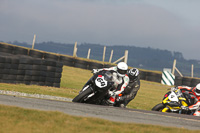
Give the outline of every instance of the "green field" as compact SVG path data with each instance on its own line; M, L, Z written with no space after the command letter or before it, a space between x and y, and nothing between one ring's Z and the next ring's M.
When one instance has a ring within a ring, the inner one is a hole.
M135 124L127 124L114 122L92 118L76 117L67 115L63 113L58 112L44 111L40 111L24 109L16 107L4 106L0 105L0 128L0 132L4 133L11 132L53 132L88 132L120 132L118 133L125 132L158 133L164 133L173 132L182 133L195 132L193 131L189 131L185 129L168 128L164 127L147 125ZM79 91L87 80L92 76L92 73L88 70L64 66L62 76L61 84L61 88L48 87L32 85L14 84L10 84L0 83L0 90L6 90L22 92L34 94L41 94L64 97L73 98L77 95ZM128 108L133 108L137 109L150 110L156 104L160 103L169 86L162 85L158 83L150 82L141 80L141 87L136 97L133 101L129 103Z

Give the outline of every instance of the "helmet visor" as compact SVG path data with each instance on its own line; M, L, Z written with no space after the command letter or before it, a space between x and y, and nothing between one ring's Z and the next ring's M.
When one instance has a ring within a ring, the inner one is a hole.
M127 70L125 70L117 69L118 73L122 74L126 74L127 72Z
M128 75L131 80L135 80L137 77L138 76L133 76L129 74L130 75Z
M196 88L196 93L200 95L200 90Z

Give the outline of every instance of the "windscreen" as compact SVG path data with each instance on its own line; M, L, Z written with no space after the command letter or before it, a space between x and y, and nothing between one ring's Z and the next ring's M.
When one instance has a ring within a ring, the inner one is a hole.
M107 71L106 70L104 77L105 80L109 82L112 82L113 76L111 72Z

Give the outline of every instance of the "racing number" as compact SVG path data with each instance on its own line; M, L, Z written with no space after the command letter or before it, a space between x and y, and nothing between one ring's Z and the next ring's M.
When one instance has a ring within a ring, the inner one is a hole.
M103 79L102 78L98 78L97 81L100 82L100 83L102 87L106 85Z

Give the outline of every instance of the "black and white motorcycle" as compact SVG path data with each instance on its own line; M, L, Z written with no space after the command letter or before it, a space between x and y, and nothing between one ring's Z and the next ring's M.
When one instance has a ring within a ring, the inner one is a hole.
M113 75L110 71L106 71L104 70L95 74L91 77L83 88L79 93L72 101L73 102L86 103L93 104L104 105L108 105L107 101L110 97L109 93L111 90L112 92L114 87L113 86L114 84L113 79Z

